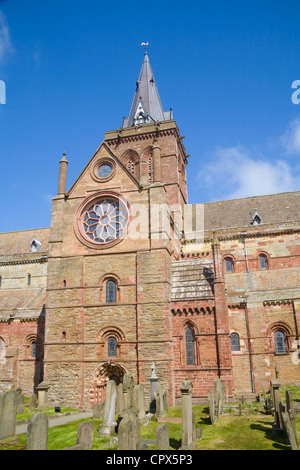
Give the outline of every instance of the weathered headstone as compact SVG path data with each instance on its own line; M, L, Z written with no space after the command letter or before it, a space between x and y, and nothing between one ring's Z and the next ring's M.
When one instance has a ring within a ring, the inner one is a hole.
M163 402L164 410L168 411L170 407L169 403L169 399L167 390L163 390Z
M214 382L215 393L216 407L216 413L218 417L223 413L224 399L224 389L220 379L216 378Z
M130 373L126 373L123 378L123 411L127 411L134 407L134 382L133 375Z
M291 409L294 413L294 405L292 392L290 390L286 390L286 401L287 411L289 412Z
M215 404L215 395L214 390L211 390L208 398L209 402L209 410L210 420L212 425L215 425L216 423L217 417L216 419Z
M167 424L162 424L157 427L156 434L157 450L170 450L169 441L169 432Z
M22 414L20 413L24 413L25 407L25 397L23 395L19 395L17 398L17 413Z
M50 386L49 384L45 382L41 382L38 386L37 388L38 394L38 409L41 410L45 410L49 408L48 393Z
M159 418L165 416L164 405L163 395L163 391L162 387L160 383L157 383L156 391L154 396L155 400L156 413L155 411L156 418Z
M104 406L103 415L103 419L102 423L98 428L98 435L103 436L110 436L113 432L114 434L117 424L115 420L115 413L116 397L117 393L116 388L116 383L114 380L110 380L106 386Z
M9 390L4 392L0 396L0 439L4 439L15 435L16 425L17 401L17 391Z
M297 435L295 424L295 417L294 419L295 411L293 397L292 393L290 390L286 390L286 410L290 417L291 423L293 427L295 436L297 436Z
M29 404L29 412L35 412L35 411L37 407L37 397L35 393L33 393L32 395L31 393Z
M140 420L144 418L146 414L145 411L145 404L144 391L144 387L142 384L135 386L136 398L136 406L138 410L138 416Z
M282 427L279 408L281 399L280 394L280 381L277 379L272 379L271 382L271 392L274 410L274 421L273 428L276 429L281 429Z
M94 429L94 425L92 421L88 421L90 422L83 422L79 425L77 433L77 440L76 445L80 445L81 446L81 450L90 450L92 449L93 439Z
M93 418L96 419L100 419L102 415L103 409L103 405L97 402L96 401L93 405Z
M118 415L122 412L123 408L123 384L119 384L117 387L117 392L116 409L116 414L118 414Z
M36 412L32 417L29 422L27 429L26 450L47 450L48 442L48 419L47 415L43 412Z
M118 431L118 440L119 450L140 450L140 423L139 419L136 414L129 410L125 414L123 418L120 423Z
M181 448L187 448L192 444L193 440L193 428L192 405L192 390L193 386L191 382L187 379L185 379L180 388L182 396L182 437Z
M291 422L291 418L288 412L282 412L281 415L285 432L287 436L292 450L299 450L298 442L297 438L297 434L295 431L295 425ZM292 412L292 417L294 417L293 414Z

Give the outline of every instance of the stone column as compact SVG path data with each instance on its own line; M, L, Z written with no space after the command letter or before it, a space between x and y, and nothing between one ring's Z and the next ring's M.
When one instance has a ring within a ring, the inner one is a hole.
M161 182L162 178L161 177L161 149L158 143L158 141L156 137L152 148L153 150L153 174L154 172L153 182Z
M66 157L66 152L65 154L64 152L63 157L60 162L59 180L58 189L58 195L60 195L65 194L66 190L66 185L67 169L68 163Z
M188 447L192 444L193 438L193 426L192 403L192 392L193 384L187 379L185 379L180 388L182 396L182 440L181 447L184 448Z
M37 388L38 394L38 409L41 410L45 410L49 408L48 393L50 386L49 384L45 382L41 382L38 386Z

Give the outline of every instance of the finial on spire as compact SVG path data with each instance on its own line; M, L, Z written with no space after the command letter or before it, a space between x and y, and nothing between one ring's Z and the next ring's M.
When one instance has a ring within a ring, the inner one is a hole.
M146 55L148 52L148 48L149 42L145 43L144 41L141 45L145 47L145 51Z

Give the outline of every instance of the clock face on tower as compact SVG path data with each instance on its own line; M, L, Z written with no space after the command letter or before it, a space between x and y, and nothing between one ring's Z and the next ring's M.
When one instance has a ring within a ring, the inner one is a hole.
M96 248L108 246L117 241L125 236L128 223L128 207L126 201L120 196L111 193L107 193L97 197L89 198L84 204L80 206L77 219L77 232L84 243Z

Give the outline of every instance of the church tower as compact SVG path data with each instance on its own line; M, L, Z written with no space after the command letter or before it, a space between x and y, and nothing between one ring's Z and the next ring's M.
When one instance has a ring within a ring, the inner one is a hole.
M174 404L174 358L170 301L172 278L171 261L180 259L180 244L184 206L187 202L186 173L187 157L177 125L173 118L172 110L164 112L148 56L146 51L128 119L123 120L122 128L106 132L102 143L69 190L65 191L66 172L68 164L65 153L60 163L58 193L53 202L48 261L47 306L45 337L45 379L51 385L50 396L73 406L86 408L104 399L106 383L112 378L119 384L127 371L132 373L136 383L150 384L151 364L155 363L156 373L169 392L170 400ZM146 397L150 398L150 390L146 389Z

